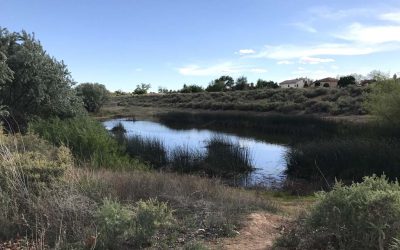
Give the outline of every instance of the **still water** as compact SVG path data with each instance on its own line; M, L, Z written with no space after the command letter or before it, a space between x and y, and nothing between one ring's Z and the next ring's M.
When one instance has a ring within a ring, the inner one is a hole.
M162 140L169 151L179 146L206 152L206 142L214 136L223 136L235 143L237 143L241 146L249 149L253 165L255 169L247 177L241 179L239 185L252 186L258 185L269 186L271 185L278 186L284 177L283 172L285 169L284 155L287 149L285 145L279 145L253 139L206 129L194 129L180 130L172 129L160 123L147 121L132 121L121 119L114 119L103 122L104 126L109 130L121 122L125 128L128 136L137 135L149 138L156 138Z

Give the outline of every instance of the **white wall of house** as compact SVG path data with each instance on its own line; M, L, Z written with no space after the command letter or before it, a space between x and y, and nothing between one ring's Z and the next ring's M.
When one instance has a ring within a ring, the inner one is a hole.
M297 81L292 82L285 84L284 82L280 84L280 87L283 88L304 88L304 86L306 83L310 84L310 82L308 80L304 79L300 79Z

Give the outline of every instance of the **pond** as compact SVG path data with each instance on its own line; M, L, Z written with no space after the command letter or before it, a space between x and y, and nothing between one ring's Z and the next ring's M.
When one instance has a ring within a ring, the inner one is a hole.
M114 119L103 122L106 129L110 130L120 122L125 127L127 136L133 136L135 135L147 138L155 138L161 140L169 152L175 148L180 147L185 147L205 153L207 141L216 136L222 136L239 145L247 149L250 154L251 162L255 170L235 182L243 186L278 186L285 177L283 173L286 167L284 158L287 148L285 145L278 145L254 139L206 129L189 129L179 130L170 128L160 123L148 121L133 121L122 119Z

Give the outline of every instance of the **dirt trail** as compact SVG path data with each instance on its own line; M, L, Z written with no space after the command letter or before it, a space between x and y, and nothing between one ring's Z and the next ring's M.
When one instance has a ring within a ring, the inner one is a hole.
M264 212L259 213L253 213L248 216L244 226L239 232L238 236L231 238L226 238L221 241L217 244L210 247L213 249L240 250L258 250L271 249L274 241L286 227L289 222L289 217L285 217L280 215L272 214Z

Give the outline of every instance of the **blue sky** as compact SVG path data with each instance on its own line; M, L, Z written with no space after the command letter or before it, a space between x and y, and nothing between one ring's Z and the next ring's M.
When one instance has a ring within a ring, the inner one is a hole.
M259 78L277 81L298 77L320 78L355 73L366 74L375 68L392 74L400 71L400 0L337 0L333 1L309 0L125 0L57 0L0 0L0 25L12 31L26 30L35 34L49 54L65 62L77 82L97 82L105 84L110 90L132 91L138 83L150 83L155 91L160 86L172 89L180 88L184 83L206 86L210 80L226 74L234 77L247 76L250 81L255 81Z

